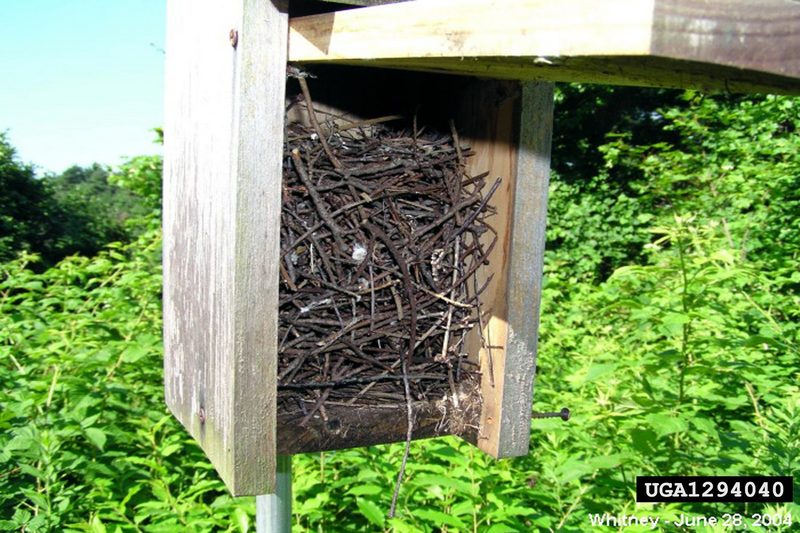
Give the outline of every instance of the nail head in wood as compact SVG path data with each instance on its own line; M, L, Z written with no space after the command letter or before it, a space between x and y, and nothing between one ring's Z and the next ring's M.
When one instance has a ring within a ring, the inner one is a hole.
M532 412L532 418L537 419L556 418L560 418L565 421L569 420L571 414L569 409L565 407L558 412Z

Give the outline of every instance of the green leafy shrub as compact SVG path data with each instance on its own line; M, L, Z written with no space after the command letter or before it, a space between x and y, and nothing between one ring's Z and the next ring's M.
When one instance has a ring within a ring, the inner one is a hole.
M94 258L72 256L39 274L29 268L39 259L30 253L0 266L0 521L1 530L53 531L76 530L170 531L191 529L247 530L253 501L233 502L196 445L166 411L162 388L160 237L157 210L149 218L139 220L143 233L132 244L112 244ZM136 173L139 182L160 181L159 161L139 159L121 172Z
M766 512L800 515L798 501L783 506L635 505L633 491L636 475L800 475L800 287L798 230L800 162L799 100L779 97L736 99L689 96L681 103L658 111L658 123L668 134L627 135L613 129L598 151L597 174L578 184L572 176L555 176L550 228L556 248L548 255L535 400L537 410L572 409L572 420L533 420L530 455L497 462L454 437L414 443L396 518L386 519L403 444L294 457L294 522L296 531L586 531L594 514L642 514L670 518L682 513ZM32 271L30 253L2 265L0 287L0 529L36 531L252 531L253 498L231 499L197 446L166 412L162 392L160 323L159 166L155 159L139 159L117 174L148 197L153 215L140 221L141 237L129 245L113 245L93 259L72 257L41 273Z

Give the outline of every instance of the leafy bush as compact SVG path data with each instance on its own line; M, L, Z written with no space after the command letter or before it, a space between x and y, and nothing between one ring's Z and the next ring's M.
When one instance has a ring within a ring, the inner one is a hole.
M560 245L548 255L535 400L537 411L571 407L572 420L533 420L530 455L496 462L454 437L414 443L396 518L385 518L403 444L294 457L294 520L297 531L470 531L587 530L593 513L640 514L670 518L678 513L767 512L800 515L799 501L784 505L634 505L635 475L800 475L800 287L798 231L800 159L799 100L775 97L743 99L705 98L689 94L681 104L656 111L667 134L657 138L613 132L597 150L602 163L586 183L555 177L550 230ZM253 498L231 499L198 448L166 412L161 387L160 293L157 160L139 159L118 174L147 195L154 215L140 222L143 233L132 245L113 245L93 259L72 257L41 273L32 272L30 253L1 266L0 304L0 529L102 531L251 530L254 510Z
M103 532L108 525L127 531L173 531L181 529L246 530L253 502L235 503L227 494L200 450L166 411L162 389L160 238L157 216L153 216L141 222L145 232L131 245L112 244L95 258L70 257L39 274L29 268L38 258L28 253L0 267L0 514L0 529L38 531L86 530ZM138 182L160 181L160 165L134 163Z

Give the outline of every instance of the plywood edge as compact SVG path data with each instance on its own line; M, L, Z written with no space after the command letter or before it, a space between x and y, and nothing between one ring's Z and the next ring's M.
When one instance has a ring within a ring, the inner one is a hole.
M548 82L527 82L522 87L512 227L508 266L509 272L506 292L507 306L507 329L505 363L502 397L500 404L500 422L497 452L498 458L526 455L529 448L532 398L536 367L546 225L554 104L554 85Z
M494 80L473 80L461 96L461 105L456 121L462 143L470 148L473 155L467 159L467 174L476 175L488 172L486 188L490 188L498 177L501 181L489 204L496 212L487 220L495 232L482 235L483 246L488 246L496 233L497 239L486 264L477 271L477 287L488 283L480 298L482 319L467 339L467 351L479 367L481 378L480 388L482 401L477 434L471 442L490 455L498 457L500 433L502 429L502 400L507 370L508 305L507 292L509 270L508 266L512 228L513 198L516 185L518 118L520 99L518 83Z
M532 396L535 374L543 259L553 111L553 84L548 82L520 84L487 80L479 83L475 97L466 100L467 110L473 108L475 121L466 140L475 154L470 164L470 173L490 171L490 176L502 176L503 184L491 202L498 214L491 220L498 235L498 243L482 276L492 275L492 281L482 298L488 317L484 322L482 339L475 335L470 338L470 352L479 352L482 405L478 435L473 443L494 458L526 455L529 447Z
M237 47L239 71L235 92L238 96L235 111L238 128L234 144L235 172L237 187L235 218L234 291L234 363L236 367L233 383L234 452L234 480L230 489L234 495L256 495L271 492L275 486L276 444L277 349L278 265L274 258L280 255L279 228L280 224L285 88L285 69L288 41L288 14L272 3L259 0L244 0L244 9Z

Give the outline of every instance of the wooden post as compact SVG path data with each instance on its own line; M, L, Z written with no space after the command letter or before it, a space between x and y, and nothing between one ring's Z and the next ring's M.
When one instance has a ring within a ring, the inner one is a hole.
M234 495L266 494L275 486L278 265L282 167L282 152L288 23L286 12L268 0L170 0L167 7L165 152L163 233L165 376L166 400L172 411L198 441Z

